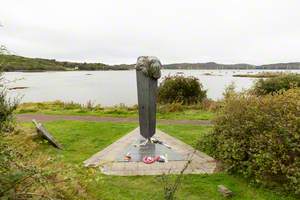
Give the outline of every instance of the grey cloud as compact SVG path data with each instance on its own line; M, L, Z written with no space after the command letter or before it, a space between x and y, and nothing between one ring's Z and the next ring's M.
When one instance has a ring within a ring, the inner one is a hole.
M300 6L300 1L296 0L245 0L241 1L237 0L196 0L168 0L160 1L130 0L126 1L118 0L87 0L83 1L55 0L49 1L29 0L25 1L17 0L2 0L0 10L0 22L5 26L0 29L0 42L6 45L11 50L23 56L53 58L61 60L114 63L134 63L139 55L153 55L159 57L163 63L184 62L207 62L211 61L227 63L242 63L260 64L278 62L300 61L300 14L298 10Z

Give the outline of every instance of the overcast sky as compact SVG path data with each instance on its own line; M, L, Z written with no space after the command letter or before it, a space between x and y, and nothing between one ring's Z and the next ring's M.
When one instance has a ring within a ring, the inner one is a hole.
M127 63L134 63L139 55L153 55L159 57L163 63L186 62L206 62L263 64L267 63L300 61L300 0L146 0L27 0L0 0L0 21L3 26L0 30L0 44L4 44L15 54L32 57L53 58L59 60L95 62L103 62L108 64Z

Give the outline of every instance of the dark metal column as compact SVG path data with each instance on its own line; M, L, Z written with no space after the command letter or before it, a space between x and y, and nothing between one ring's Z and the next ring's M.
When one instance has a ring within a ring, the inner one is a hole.
M136 66L137 90L138 96L139 116L140 134L145 138L149 139L155 134L156 124L156 108L157 86L157 79L161 76L160 72L161 64L159 60L155 57L141 56L143 57L139 57Z
M142 71L136 71L137 83L138 94L139 114L140 133L143 137L147 138L151 138L155 133L156 125L156 102L157 84L157 80L154 79L146 76L144 74Z

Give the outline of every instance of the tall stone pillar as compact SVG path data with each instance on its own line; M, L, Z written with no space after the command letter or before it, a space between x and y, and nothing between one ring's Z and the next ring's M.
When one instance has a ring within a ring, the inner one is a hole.
M156 108L157 86L157 81L161 76L161 62L155 57L146 56L142 56L138 58L136 65L137 88L138 96L139 120L140 129L140 133L144 138L149 139L155 134L156 124Z

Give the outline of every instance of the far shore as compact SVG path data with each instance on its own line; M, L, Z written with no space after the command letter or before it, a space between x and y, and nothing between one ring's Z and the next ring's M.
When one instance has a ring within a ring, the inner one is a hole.
M4 71L5 73L14 72L32 73L51 72L76 72L74 71L80 72L78 71L84 72L103 71L132 71L136 69L105 69L103 70L20 70L8 71ZM289 71L291 70L281 69L185 69L164 69L164 68L161 70L173 70L171 71L189 70L193 71L198 70L203 71L207 70L216 71L228 71L228 70L232 71L236 70L234 71L279 71L277 70L284 71ZM248 77L257 78L259 77L254 74L237 74L232 76L236 77ZM300 69L292 69L295 70L299 70L300 72Z

